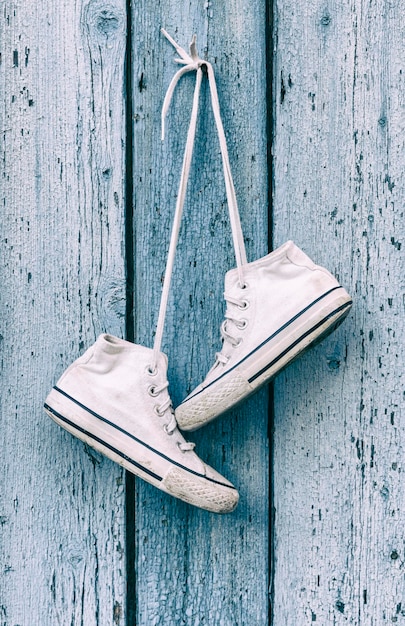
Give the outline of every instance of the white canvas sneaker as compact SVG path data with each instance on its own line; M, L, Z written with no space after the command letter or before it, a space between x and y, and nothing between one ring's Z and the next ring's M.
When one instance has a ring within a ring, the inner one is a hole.
M193 450L194 444L186 442L178 430L168 391L167 370L167 358L160 350L175 254L193 150L202 72L193 37L189 55L181 48L177 46L183 68L177 72L168 90L163 107L163 120L170 100L172 89L180 76L189 71L196 71L197 79L180 180L153 350L109 335L101 335L93 346L68 368L46 399L45 410L62 427L121 465L126 469L162 490L184 501L212 512L223 513L232 511L238 503L238 492L232 484L200 460Z
M352 300L345 290L327 270L315 264L291 240L272 253L243 267L244 284L239 283L238 271L234 269L226 273L224 298L228 304L221 330L223 343L221 351L217 353L215 362L204 381L178 406L175 412L179 427L184 430L195 430L234 406L270 380L283 368L315 342L326 336L343 321L351 306Z
M193 450L194 444L186 442L177 427L168 391L166 355L160 352L156 364L152 366L154 355L151 349L108 335L101 335L94 344L66 370L46 399L45 410L54 421L80 439L136 475L167 493L196 506L217 513L231 512L238 503L238 493L231 483L202 461Z

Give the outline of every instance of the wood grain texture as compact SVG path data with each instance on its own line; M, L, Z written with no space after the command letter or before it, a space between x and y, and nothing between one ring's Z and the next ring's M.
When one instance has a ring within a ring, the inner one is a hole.
M403 478L405 437L403 382L404 292L404 190L403 177L405 116L403 35L405 27L403 8L399 1L301 2L278 0L275 4L275 55L274 236L276 246L290 237L314 259L335 273L355 298L351 314L339 330L280 376L275 385L274 501L275 509L274 546L274 624L375 626L405 622L403 562L405 509Z
M167 138L163 146L160 141L160 112L165 91L176 69L174 50L158 31L162 25L184 48L196 32L198 51L214 64L249 257L251 261L267 252L267 197L264 2L254 0L247 11L243 2L182 4L168 0L157 5L142 1L134 4L133 31L134 180L135 290L136 341L151 346L156 323L184 146L191 108L194 77L186 76L177 88L167 122ZM221 517L187 506L138 481L137 486L136 531L137 543L137 624L144 626L171 624L234 626L267 624L268 592L268 478L267 391L262 392L238 410L192 435L198 454L237 485L242 499L235 513ZM163 350L168 354L170 390L174 403L178 403L206 374L220 345L219 327L224 315L223 286L225 271L235 266L219 149L207 86L204 80L193 163L176 260L165 330Z
M114 624L125 624L124 477L119 467L101 457L52 423L42 410L45 396L63 370L104 330L124 334L125 293L123 248L124 68L126 19L124 2L47 2L3 2L1 20L1 188L1 382L2 388L1 411L2 460L0 517L2 538L1 543L0 623L5 626L36 624L47 626Z

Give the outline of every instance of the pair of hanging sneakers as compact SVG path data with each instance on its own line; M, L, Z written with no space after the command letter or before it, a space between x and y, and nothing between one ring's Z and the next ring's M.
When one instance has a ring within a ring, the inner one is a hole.
M247 261L212 65L197 55L195 35L191 43L189 54L162 30L181 58L175 60L182 65L170 83L162 109L162 139L164 135L164 120L176 85L181 76L191 71L197 72L190 123L185 150L154 345L152 349L105 334L65 371L46 399L45 410L60 426L139 477L171 495L208 511L223 513L233 511L240 496L232 484L200 459L194 451L194 444L186 441L180 431L192 431L204 425L240 402L270 380L283 368L311 345L327 335L342 322L352 304L350 296L327 270L317 265L291 241L262 258L251 263ZM221 327L222 347L205 379L174 411L168 391L167 358L160 350L174 259L192 156L203 67L206 68L222 158L229 212L237 267L226 274L224 295L227 305L224 322Z

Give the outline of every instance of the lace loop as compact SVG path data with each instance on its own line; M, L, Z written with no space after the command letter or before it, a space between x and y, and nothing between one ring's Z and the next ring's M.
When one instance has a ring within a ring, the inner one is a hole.
M155 411L156 413L159 417L163 417L167 409L172 405L170 397L168 396L164 402L160 405L156 405L155 407Z
M179 448L182 452L186 452L189 451L194 450L195 446L195 443L191 442L178 442L177 444Z
M166 382L161 385L151 385L148 389L148 393L153 397L157 397L163 390L167 389L168 385L169 385L168 381L164 381Z
M217 352L215 355L215 359L217 363L221 363L225 365L228 363L229 359L230 358L224 355L220 352Z

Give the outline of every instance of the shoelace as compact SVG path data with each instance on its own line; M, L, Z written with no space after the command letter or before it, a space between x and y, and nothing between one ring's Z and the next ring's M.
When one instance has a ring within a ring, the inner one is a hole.
M237 267L238 267L240 284L243 284L243 265L247 264L247 260L234 185L231 170L225 135L221 117L219 101L213 67L209 62L199 57L196 48L196 35L194 35L190 44L190 56L174 40L163 28L162 32L180 55L181 59L174 59L177 63L185 65L174 76L167 91L162 108L162 139L164 138L165 118L176 86L181 77L187 72L195 70L197 74L196 87L198 101L201 82L202 66L206 66L210 90L212 107L217 129L222 159L227 199ZM196 117L192 123L196 124Z
M191 114L183 160L167 261L154 343L152 371L156 369L162 341L171 279L188 181L193 152L198 112L200 90L202 79L202 67L206 66L211 97L212 107L218 135L222 159L228 207L239 282L241 289L245 286L243 267L247 264L247 260L236 196L230 165L225 134L220 113L220 108L213 67L209 62L199 57L196 46L196 35L194 35L190 44L190 55L164 30L160 30L178 52L180 58L176 58L175 62L183 66L173 77L170 83L165 96L162 109L162 141L165 135L165 120L175 88L181 77L192 71L196 71L196 79ZM227 332L227 322L232 320L238 326L237 322L228 315L221 327L221 333L224 341L228 339L234 346L238 345L238 341ZM171 405L170 396L156 410L158 415L162 416ZM171 408L171 418L165 429L168 434L173 433L177 425ZM217 353L215 366L219 363L226 363L228 359L221 354ZM195 444L191 443L185 443L178 446L184 451L193 449ZM154 389L154 393L158 394L168 387L168 382ZM244 303L225 296L226 301L238 304Z
M156 365L161 346L170 285L182 214L192 158L196 128L200 90L202 78L202 67L206 66L207 70L213 112L217 128L222 159L229 214L240 286L244 286L243 266L247 264L247 260L236 197L231 171L225 135L221 119L219 102L214 73L212 66L209 62L199 57L196 48L196 36L194 35L190 44L190 55L163 29L161 30L164 35L174 47L180 56L174 61L184 66L176 72L169 85L162 108L162 140L165 135L165 118L176 86L182 76L191 71L196 71L196 78L191 115L183 161L167 261L154 344L154 367Z

